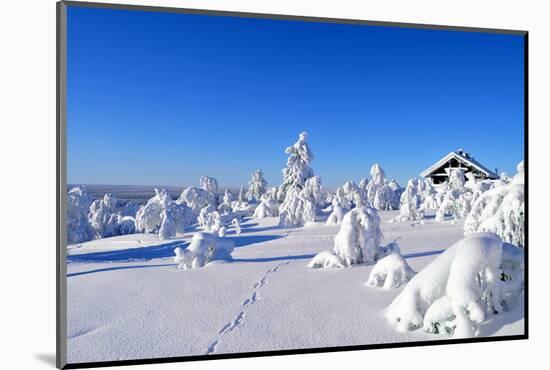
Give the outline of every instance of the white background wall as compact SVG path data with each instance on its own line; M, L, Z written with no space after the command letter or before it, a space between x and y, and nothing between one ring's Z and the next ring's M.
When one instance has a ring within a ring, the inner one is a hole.
M0 151L1 156L0 183L0 271L1 275L0 306L0 367L7 369L36 369L53 367L55 348L55 43L55 0L12 0L2 2L0 28L1 51L0 62ZM545 185L550 183L548 175L548 139L549 113L550 25L544 1L492 0L431 1L427 0L377 1L236 0L170 1L128 1L124 3L286 14L497 28L525 29L530 31L530 189L530 340L522 341L352 352L143 366L152 369L268 369L298 367L371 369L419 368L434 369L438 368L461 369L467 368L507 369L535 366L535 361L543 359L550 335L548 315L549 297L548 281L550 241L544 237L550 221Z

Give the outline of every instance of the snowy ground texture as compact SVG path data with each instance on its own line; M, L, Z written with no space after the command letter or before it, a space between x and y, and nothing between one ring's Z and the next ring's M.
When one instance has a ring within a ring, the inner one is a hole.
M68 291L68 362L73 363L213 354L327 347L445 339L445 336L429 334L421 330L402 333L396 331L384 317L384 312L403 288L387 290L366 286L372 266L360 266L345 268L310 269L306 266L317 253L332 249L339 226L328 226L321 222L301 228L280 228L278 217L258 219L251 218L242 223L242 235L236 237L230 229L227 237L235 242L232 262L216 261L199 270L178 270L174 260L174 247L187 246L193 232L180 239L159 242L158 234L135 234L96 240L69 247L67 283ZM441 253L463 237L463 222L435 222L430 215L422 222L389 223L399 212L383 211L381 228L387 244L397 238L403 257L417 273ZM481 326L481 336L520 335L524 329L524 311L521 305L508 312L493 316Z

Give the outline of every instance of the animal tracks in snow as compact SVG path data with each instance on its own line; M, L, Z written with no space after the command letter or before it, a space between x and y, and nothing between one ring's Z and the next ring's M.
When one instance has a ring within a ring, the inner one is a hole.
M252 286L253 290L250 296L243 301L240 307L240 310L234 319L225 324L218 332L218 336L210 343L205 354L208 355L214 353L222 338L241 325L245 322L246 312L246 308L259 302L260 300L259 289L268 283L269 275L278 271L281 267L290 263L290 261L280 263L265 272L265 275L257 282Z

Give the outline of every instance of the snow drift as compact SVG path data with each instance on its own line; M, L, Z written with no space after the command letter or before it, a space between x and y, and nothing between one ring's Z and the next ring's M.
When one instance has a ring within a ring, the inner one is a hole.
M440 255L416 275L410 281L387 309L386 316L391 323L395 324L399 331L415 330L422 327L427 332L450 335L456 337L472 337L477 335L479 326L491 314L501 312L506 301L511 295L507 297L502 295L504 284L502 280L503 242L497 235L490 233L478 233L465 238L456 243Z

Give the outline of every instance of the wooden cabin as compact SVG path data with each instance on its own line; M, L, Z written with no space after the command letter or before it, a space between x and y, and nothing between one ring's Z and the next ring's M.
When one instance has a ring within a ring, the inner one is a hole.
M499 176L485 167L475 160L473 156L461 149L454 152L451 152L420 174L423 178L431 178L434 185L442 184L448 181L451 171L455 169L463 169L465 173L473 173L474 177L479 180L494 180L499 178Z

